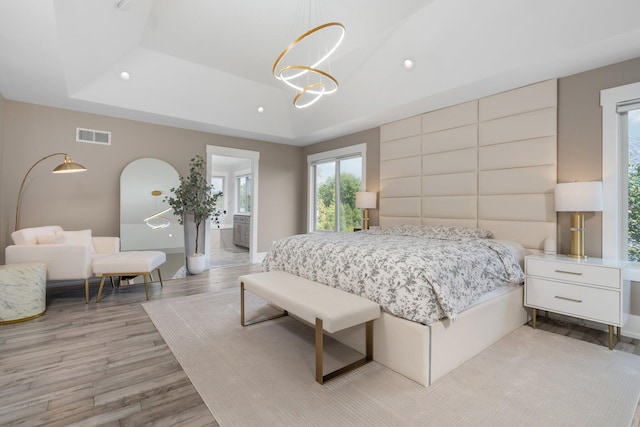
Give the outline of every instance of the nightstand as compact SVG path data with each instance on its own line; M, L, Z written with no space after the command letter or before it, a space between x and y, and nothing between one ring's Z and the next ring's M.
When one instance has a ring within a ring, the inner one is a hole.
M624 270L626 262L614 260L605 260L597 258L577 259L562 255L530 255L525 258L525 306L532 308L532 327L536 328L536 317L538 309L561 314L608 325L609 335L609 348L613 350L613 327L617 326L617 335L620 336L620 329L628 319L630 302L630 282L624 278Z

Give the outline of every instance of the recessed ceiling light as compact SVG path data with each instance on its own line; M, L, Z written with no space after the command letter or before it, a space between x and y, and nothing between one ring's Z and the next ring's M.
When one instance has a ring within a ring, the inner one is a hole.
M130 74L128 72L124 71L123 70L120 74L120 77L121 79L126 81L130 79Z
M405 69L410 70L414 68L415 67L415 63L413 59L409 58L405 58L403 61L403 65Z
M264 113L265 109L263 106L259 106L257 109L257 112L261 114Z

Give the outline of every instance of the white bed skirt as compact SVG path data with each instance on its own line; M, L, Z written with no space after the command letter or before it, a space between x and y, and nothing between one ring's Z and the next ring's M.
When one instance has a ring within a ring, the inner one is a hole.
M425 386L429 386L501 338L527 322L528 316L523 304L523 286L518 285L484 302L473 305L460 313L458 321L454 322L445 319L428 326L406 320L385 312L374 323L374 360L383 365ZM335 339L359 351L364 353L364 326L360 325L331 335Z

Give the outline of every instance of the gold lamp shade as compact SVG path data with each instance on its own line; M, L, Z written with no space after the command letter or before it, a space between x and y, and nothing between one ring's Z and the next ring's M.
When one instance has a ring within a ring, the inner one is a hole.
M71 173L87 171L85 167L79 164L72 161L68 155L64 154L64 162L53 169L52 173Z

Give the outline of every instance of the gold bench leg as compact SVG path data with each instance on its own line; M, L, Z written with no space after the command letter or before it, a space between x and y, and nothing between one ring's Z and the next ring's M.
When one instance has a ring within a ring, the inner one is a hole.
M144 283L146 300L149 300L149 281L153 282L153 277L151 272L132 272L128 273L118 273L102 274L101 277L102 277L97 297L96 298L96 303L100 300L105 278L108 276L110 277L113 284L113 276L138 276L142 276L144 280ZM163 287L163 283L159 267L157 268L159 280L161 284L161 287ZM88 303L88 280L87 283L87 301Z
M242 281L240 284L240 296L241 302L240 300L241 306L241 325L245 327L245 313L244 294L244 284Z
M241 313L241 324L243 327L275 319L286 316L288 315L288 311L284 310L282 312L270 317L262 319L251 321L245 321L245 303L244 299L245 291L245 287L243 282L240 283Z
M315 356L316 360L316 381L321 384L325 383L324 382L323 369L323 320L316 318L315 337L315 348L316 352Z
M150 273L148 274L143 275L144 281L144 285L146 298L147 302L149 300L149 296L148 281L150 276L151 278L151 274Z
M365 326L366 330L366 359L370 361L374 360L373 359L373 319L372 321L366 322Z
M102 275L99 287L98 293L96 297L96 304L100 300L103 287L106 276L104 275Z
M163 287L163 283L161 274L160 269L160 267L158 267L157 270L158 275L160 283L161 283L161 287Z
M316 318L315 335L316 359L316 381L321 384L334 378L364 365L373 360L373 320L365 322L366 345L365 343L366 353L365 357L325 375L323 375L323 324L322 319ZM288 311L284 310L280 313L270 317L249 322L245 320L245 286L243 282L240 283L240 320L243 327L282 317L288 315Z
M89 283L88 278L85 278L85 299L87 305L89 302Z
M316 346L316 381L321 384L358 368L368 363L373 360L373 320L367 321L365 325L366 343L365 345L366 353L365 357L349 364L323 376L323 323L321 319L316 318L315 340Z

